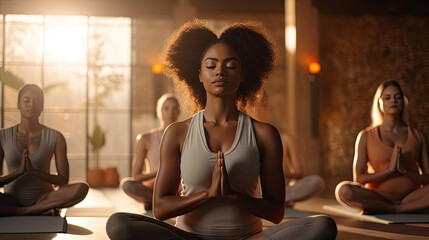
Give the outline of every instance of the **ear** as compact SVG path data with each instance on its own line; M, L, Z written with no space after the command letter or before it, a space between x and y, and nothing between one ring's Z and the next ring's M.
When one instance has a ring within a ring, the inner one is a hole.
M201 76L201 69L198 70L199 74L199 80L201 84L203 82Z

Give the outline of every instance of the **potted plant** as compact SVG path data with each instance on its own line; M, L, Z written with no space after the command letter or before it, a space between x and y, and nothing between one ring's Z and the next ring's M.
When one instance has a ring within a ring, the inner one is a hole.
M95 43L93 48L89 51L89 69L90 77L93 82L93 95L90 103L93 107L94 125L94 129L92 135L88 136L94 155L94 167L89 169L88 168L87 177L88 184L92 187L117 187L119 184L119 176L116 167L110 167L105 171L100 168L100 150L105 144L105 133L102 129L98 121L98 108L104 106L105 99L109 97L110 93L116 90L119 90L124 80L124 75L114 72L107 73L104 71L105 65L103 65L102 60L104 60L103 47L106 42L102 35L95 33L92 37Z
M99 168L99 152L101 148L105 145L105 134L102 130L100 126L96 124L94 130L91 137L90 135L88 138L92 146L92 150L94 153L95 160L95 164L94 168L90 169L88 169L87 176L87 181L90 186L90 187L97 188L104 187L104 178L105 178L103 170Z

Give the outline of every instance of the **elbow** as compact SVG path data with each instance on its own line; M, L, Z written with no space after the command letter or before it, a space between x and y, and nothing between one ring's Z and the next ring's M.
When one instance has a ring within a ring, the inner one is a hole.
M281 211L280 209L274 214L273 214L272 218L271 218L268 220L275 224L276 224L280 223L283 219L284 215L284 207Z
M359 176L358 175L355 179L355 183L356 182L363 185L366 184L366 180Z
M167 213L163 209L163 208L162 204L157 202L158 201L153 201L153 214L156 219L163 221L169 219L169 217Z
M281 222L283 220L285 208L285 204L283 201L283 204L278 204L271 215L271 217L266 220L268 220L275 224L277 224Z
M280 216L277 216L271 219L270 221L275 224L276 224L280 223L283 219L284 216L282 215L278 215Z
M156 207L154 207L153 210L153 216L157 219L163 221L167 219L168 219L165 214L161 213L163 212L161 211Z
M62 186L67 185L69 181L69 178L65 176L59 176L58 180L57 185Z
M301 173L295 173L295 178L293 179L299 179L303 178L303 174Z

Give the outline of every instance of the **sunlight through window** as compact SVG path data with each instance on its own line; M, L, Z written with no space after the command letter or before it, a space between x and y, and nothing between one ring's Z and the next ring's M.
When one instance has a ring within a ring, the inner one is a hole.
M45 39L45 61L50 62L56 62L60 61L63 62L80 63L86 61L87 45L87 17L52 17L46 16Z

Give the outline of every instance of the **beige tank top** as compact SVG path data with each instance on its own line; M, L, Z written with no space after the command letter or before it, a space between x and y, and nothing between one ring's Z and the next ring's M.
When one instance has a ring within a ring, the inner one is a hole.
M226 200L220 199L214 199L189 213L177 217L176 226L198 235L203 239L237 239L244 236L261 231L262 227L262 223L260 218L255 216ZM258 147L251 118L240 111L235 138L231 147L228 151L224 153L225 164L231 187L235 190L255 198L258 183L260 168L260 160ZM182 151L180 168L182 181L182 190L181 195L186 196L203 191L208 189L211 184L211 178L217 154L209 149L206 139L204 128L204 111L201 111L193 116L189 127Z

